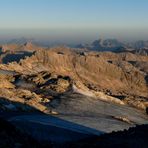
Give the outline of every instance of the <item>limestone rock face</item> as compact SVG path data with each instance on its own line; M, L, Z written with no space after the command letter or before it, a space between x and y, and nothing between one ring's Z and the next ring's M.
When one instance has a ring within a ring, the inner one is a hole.
M147 108L148 84L148 73L146 68L148 64L148 56L141 55L128 52L112 53L114 52L95 52L83 51L84 53L77 51L64 47L59 47L45 50L44 49L38 50L30 57L23 59L18 63L14 62L6 65L2 64L0 65L0 69L14 71L20 75L21 79L27 83L34 84L35 88L27 88L31 91L43 92L45 93L41 95L48 99L48 95L47 89L55 93L64 93L72 90L74 85L77 87L77 92L90 95L106 101L112 102L120 104L129 104L133 106L144 110ZM10 88L14 88L15 84L7 81L7 83L5 87ZM24 46L32 46L29 42ZM1 88L4 82L1 82L0 84Z
M46 105L45 107L42 103L42 98L38 95L27 90L17 89L18 90L14 89L0 89L0 98L1 98L0 100L1 108L6 108L6 109L14 111L14 109L13 108L9 108L4 104L7 104L7 106L14 106L16 107L15 110L28 111L33 111L38 110L42 112L44 112L45 109L46 111Z
M107 53L98 53L97 56L94 52L94 55L88 53L87 55L81 55L71 52L73 51L66 52L63 54L59 54L55 51L51 50L47 51L42 51L36 52L36 54L30 58L27 59L22 61L21 62L22 67L27 67L22 71L35 72L40 72L38 71L48 69L48 71L53 72L60 75L66 75L71 77L72 79L81 80L81 82L88 84L94 84L97 88L102 89L108 89L112 91L112 92L117 90L121 92L125 92L132 93L140 95L143 94L145 97L147 94L147 82L145 78L147 74L142 71L138 68L131 64L131 61L148 61L148 57L137 56L137 55L125 53L126 59L123 60L123 54ZM32 65L31 68L27 68L28 63L30 65Z
M22 59L26 59L25 58L33 55L35 51L43 49L42 47L39 47L35 45L30 42L28 42L24 44L9 44L1 45L0 50L0 63L5 64L7 64L13 62L18 62Z
M16 87L10 82L13 81L13 77L9 76L7 76L4 74L0 74L0 89L4 88L8 89Z

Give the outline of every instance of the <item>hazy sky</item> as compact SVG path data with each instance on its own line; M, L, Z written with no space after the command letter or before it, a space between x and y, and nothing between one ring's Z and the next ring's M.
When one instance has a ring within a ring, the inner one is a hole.
M148 39L148 0L0 0L0 38L6 38L23 37L35 37L66 42L67 41L86 41L92 40L99 37L106 38L113 37L111 38L128 39Z

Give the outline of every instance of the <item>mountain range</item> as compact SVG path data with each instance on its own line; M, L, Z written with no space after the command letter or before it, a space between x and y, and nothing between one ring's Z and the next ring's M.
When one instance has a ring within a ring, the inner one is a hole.
M98 39L100 40L96 40L90 44L82 44L75 46L78 48L84 48L95 51L111 51L116 52L131 51L137 53L135 52L140 53L143 53L141 54L146 53L143 51L146 51L147 54L148 46L148 41L144 41L140 40L142 41L131 42L127 43L119 41L116 39L104 39L106 40ZM140 52L139 51L140 49Z
M131 50L148 49L148 41L142 40L128 42L122 41L117 40L119 39L111 39L113 38L105 39L101 39L101 38L99 39L94 41L90 44L81 44L81 43L77 45L63 44L67 46L79 48L85 48L90 50L101 51L115 51L127 49ZM57 42L53 43L47 40L41 40L33 38L27 38L23 37L21 38L17 38L6 40L0 43L3 44L23 44L29 42L30 42L39 46L50 47L60 45L62 45L61 41L60 43Z
M91 46L74 48L63 46L52 47L52 48L35 45L31 42L27 42L22 44L18 44L14 43L1 45L0 60L0 108L1 112L0 117L8 121L24 133L30 135L34 140L50 142L54 144L54 146L65 144L70 145L77 142L84 144L84 139L89 139L88 145L93 141L91 138L105 134L128 129L137 125L148 124L148 60L146 42L137 48L132 45L126 45L116 40L109 39L111 40L103 40L95 41ZM124 134L121 131L121 138ZM124 132L128 135L131 132ZM147 126L142 126L146 129L147 129ZM97 143L96 138L94 141Z

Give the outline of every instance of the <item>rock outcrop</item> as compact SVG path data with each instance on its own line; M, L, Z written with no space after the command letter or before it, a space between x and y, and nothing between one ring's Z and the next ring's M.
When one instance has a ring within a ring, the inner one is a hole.
M140 63L141 62L148 66L148 56L139 55L128 52L115 53L109 52L89 52L85 51L84 54L75 51L65 47L59 47L46 50L37 50L33 56L23 59L18 63L11 63L6 65L2 64L0 66L1 69L7 70L14 71L20 74L25 81L33 83L39 88L43 90L46 89L51 90L57 93L63 93L72 90L72 86L76 86L78 92L95 97L102 100L124 105L125 104L129 104L135 107L146 110L148 106L147 102L148 90L148 83L147 78L148 74L146 69L143 66L135 64L136 62ZM29 43L27 46L31 46Z

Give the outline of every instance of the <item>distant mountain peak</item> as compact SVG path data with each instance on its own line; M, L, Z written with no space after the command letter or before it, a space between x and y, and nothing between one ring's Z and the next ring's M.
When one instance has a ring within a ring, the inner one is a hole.
M124 47L124 43L121 42L116 39L103 39L99 38L101 39L96 40L90 44L89 45L87 44L79 46L79 47L88 49L98 51L115 51L119 49L121 49L121 47Z

